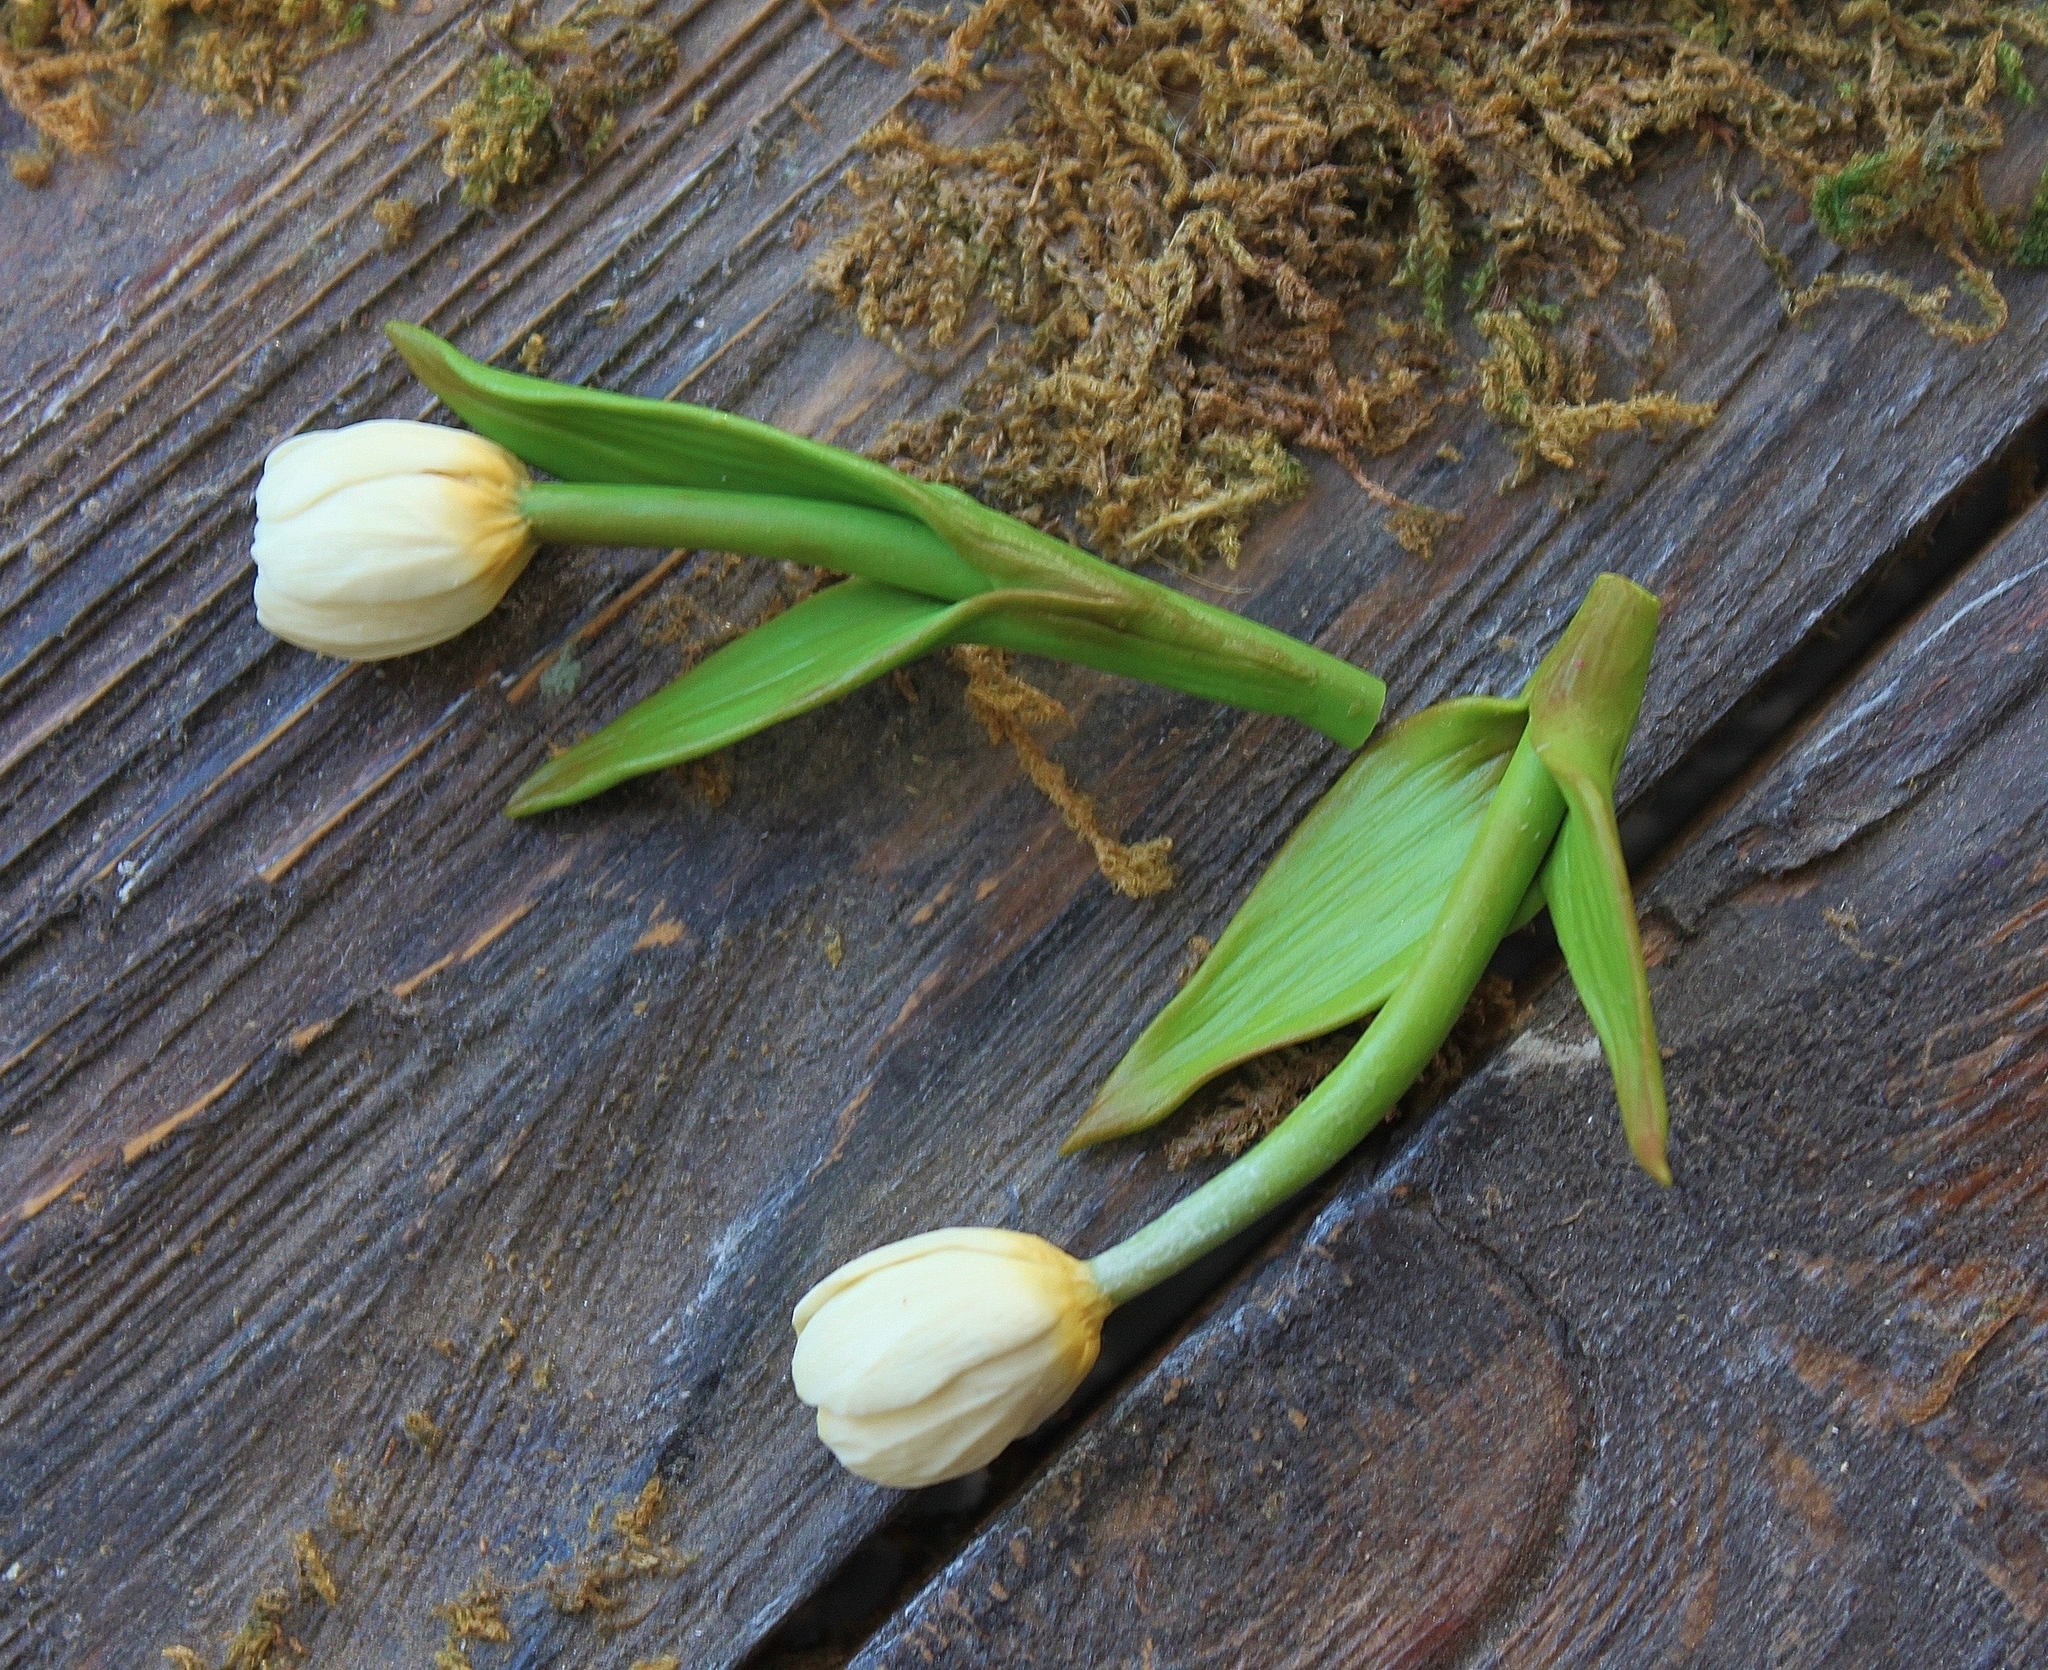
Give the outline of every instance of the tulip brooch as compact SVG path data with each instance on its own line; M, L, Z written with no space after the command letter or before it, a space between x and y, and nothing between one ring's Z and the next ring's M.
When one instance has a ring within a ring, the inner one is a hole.
M712 548L813 565L851 575L744 635L537 772L513 796L515 816L573 804L634 775L689 761L844 694L935 648L964 642L1062 659L1308 724L1349 749L1361 745L1377 720L1385 689L1373 675L1285 635L1122 570L946 487L921 481L859 455L708 409L576 388L483 366L418 328L393 323L388 332L409 366L475 433L384 422L287 442L271 456L258 497L258 613L273 632L310 648L363 659L398 654L452 636L490 612L539 542Z
M1411 718L1364 751L1289 839L1194 977L1145 1029L1064 1145L1069 1150L1152 1126L1214 1075L1263 1051L1373 1015L1346 1058L1257 1146L1122 1243L1084 1262L1037 1238L984 1230L944 1230L876 1250L825 1279L797 1307L796 1391L818 1409L818 1433L852 1471L879 1483L913 1488L977 1468L1071 1397L1094 1360L1103 1317L1251 1225L1328 1170L1388 1114L1448 1037L1503 936L1548 905L1568 967L1612 1069L1628 1143L1644 1171L1668 1184L1666 1099L1645 968L1611 797L1640 707L1659 615L1655 597L1621 578L1605 574L1518 698L1449 700Z

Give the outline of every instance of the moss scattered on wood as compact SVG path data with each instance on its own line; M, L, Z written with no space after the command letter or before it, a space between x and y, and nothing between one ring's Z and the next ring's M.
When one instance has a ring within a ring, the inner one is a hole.
M302 1529L292 1534L289 1543L294 1562L300 1598L314 1596L330 1607L339 1603L339 1587L311 1530Z
M374 6L389 10L395 0L63 0L6 0L6 29L0 33L0 95L28 121L52 154L100 149L114 139L120 120L140 109L158 83L166 80L200 94L210 109L230 109L244 115L289 107L311 65L367 34Z
M437 1457L445 1441L445 1433L425 1410L415 1410L406 1413L401 1420L406 1435L431 1459Z
M288 1591L279 1589L262 1592L252 1601L243 1624L227 1644L221 1670L271 1670L274 1660L290 1657L288 1636L282 1624L293 1604Z
M507 1645L514 1639L503 1608L507 1592L488 1572L479 1575L459 1599L434 1607L434 1614L446 1621L448 1638L444 1650L453 1649L459 1652L462 1644L473 1640Z
M348 1478L345 1461L337 1457L331 1465L332 1483L326 1503L325 1513L329 1526L346 1540L367 1536L367 1527L358 1497Z
M1290 447L1335 457L1382 507L1402 544L1425 551L1444 521L1374 482L1365 465L1428 432L1445 402L1478 392L1517 450L1520 481L1542 465L1570 468L1599 433L1706 422L1709 410L1653 388L1676 338L1668 307L1650 319L1650 355L1615 354L1584 319L1629 274L1639 295L1683 244L1646 227L1629 183L1639 145L1690 132L1741 151L1848 245L1914 234L1956 259L1961 288L1998 313L1984 260L2003 253L2010 220L1982 200L1978 164L2004 140L1996 106L2034 99L2021 49L2048 45L2048 22L2037 9L1954 0L1910 8L1883 0L1623 0L1577 8L1543 0L1167 0L1111 11L1092 0L980 0L919 74L928 99L956 103L997 79L1022 83L1024 110L996 139L954 147L902 116L879 125L847 179L855 222L817 261L814 278L874 336L919 359L961 354L993 328L994 347L955 405L888 435L883 454L1127 562L1231 560L1251 517L1302 488ZM1849 287L1906 295L1873 279L1813 291L1806 306Z
M622 1607L627 1589L644 1580L676 1576L695 1563L697 1556L655 1535L655 1527L668 1506L667 1489L658 1475L648 1480L631 1504L613 1511L607 1525L601 1508L593 1512L590 1530L594 1541L573 1560L546 1573L541 1585L555 1611L564 1615L608 1614Z

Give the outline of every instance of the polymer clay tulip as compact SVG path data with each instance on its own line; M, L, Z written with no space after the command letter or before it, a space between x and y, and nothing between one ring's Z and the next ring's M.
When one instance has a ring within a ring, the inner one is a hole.
M734 641L582 743L552 760L517 790L509 809L517 816L578 802L632 776L693 759L844 694L939 646L968 643L1064 659L1245 708L1293 717L1351 748L1370 735L1385 695L1374 676L1285 635L1117 568L948 487L924 482L853 453L709 409L578 388L485 367L419 328L395 323L387 331L414 373L473 429L554 478L523 491L520 508L539 541L721 549L810 564L850 575Z

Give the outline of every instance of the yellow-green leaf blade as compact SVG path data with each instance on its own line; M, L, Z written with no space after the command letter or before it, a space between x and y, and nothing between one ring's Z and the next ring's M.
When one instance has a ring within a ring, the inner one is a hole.
M1656 597L1616 575L1601 575L1579 616L1531 682L1529 735L1534 750L1565 796L1567 816L1541 880L1570 974L1588 1011L1614 1078L1626 1138L1639 1163L1655 1179L1668 1184L1668 1106L1636 913L1612 802L1622 756L1641 708L1660 613Z
M1633 900L1610 799L1582 778L1558 779L1569 810L1541 880L1572 980L1590 1016L1614 1078L1625 1135L1640 1165L1662 1184L1672 1181L1667 1157L1668 1109L1653 1012Z
M1520 702L1467 698L1436 705L1396 727L1365 751L1290 837L1196 974L1144 1031L1062 1146L1067 1152L1153 1125L1209 1078L1259 1053L1330 1030L1380 1008L1410 964L1463 862L1525 724Z
M516 792L507 810L521 816L574 804L634 776L701 757L795 715L825 704L948 641L958 613L974 605L948 603L868 581L852 580L818 593L717 651L686 674L534 773Z

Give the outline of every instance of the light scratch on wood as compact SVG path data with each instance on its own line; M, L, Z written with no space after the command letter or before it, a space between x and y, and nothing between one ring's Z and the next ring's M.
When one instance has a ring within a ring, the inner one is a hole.
M183 1126L198 1118L234 1089L254 1064L253 1058L194 1101L122 1145L121 1156L124 1164L134 1164Z
M296 726L359 669L362 663L348 663L313 691L287 715L227 765L219 774L209 780L193 795L167 810L110 858L91 878L91 884L102 883L113 873L122 859L146 842L174 818L199 808L220 788L257 759Z
M257 872L262 881L274 885L359 807L371 799L406 768L415 762L448 730L473 697L467 691L450 706L434 726L334 810Z
M288 1047L295 1053L302 1053L337 1025L341 1017L336 1015L301 1026L288 1034L286 1041Z
M535 880L533 892L479 933L458 951L450 952L390 988L392 997L406 999L438 974L453 966L473 960L507 934L538 906L542 890L571 867L573 850L561 857Z
M596 616L541 654L506 692L507 705L518 706L530 696L547 670L565 650L593 641L693 554L689 549L679 549L671 552Z
M65 1167L53 1182L40 1191L26 1198L16 1209L17 1222L25 1222L35 1217L55 1200L63 1196L102 1156L96 1153L78 1158Z

